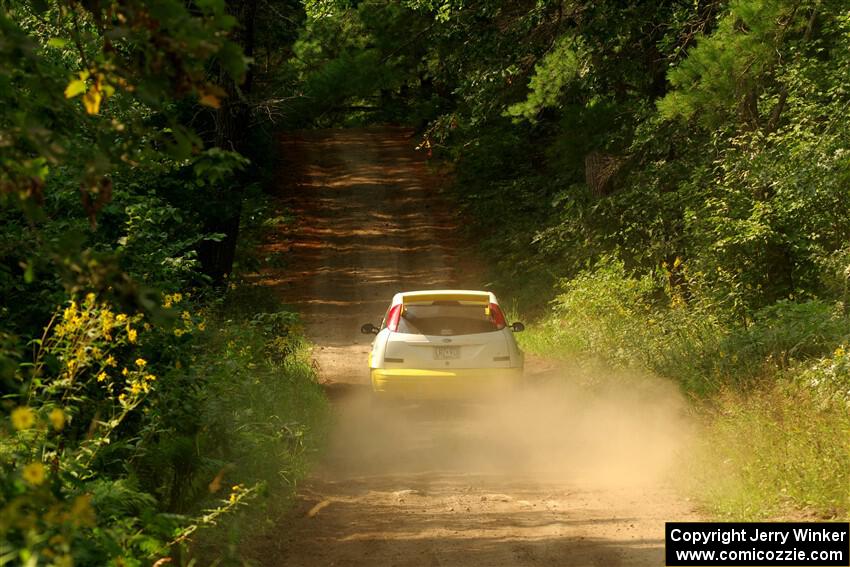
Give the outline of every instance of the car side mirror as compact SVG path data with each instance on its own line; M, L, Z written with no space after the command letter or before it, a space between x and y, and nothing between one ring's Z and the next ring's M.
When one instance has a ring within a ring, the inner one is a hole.
M514 322L510 327L513 332L520 332L525 330L525 327L523 323L519 322Z
M378 334L380 330L379 328L375 326L371 323L367 323L362 325L360 331L364 334Z

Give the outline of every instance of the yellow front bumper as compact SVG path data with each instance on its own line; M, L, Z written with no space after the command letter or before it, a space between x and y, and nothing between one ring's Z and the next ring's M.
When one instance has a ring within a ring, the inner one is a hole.
M522 383L523 368L461 369L446 370L428 369L375 369L371 370L372 390L381 397L412 399L468 399L501 394L514 390Z

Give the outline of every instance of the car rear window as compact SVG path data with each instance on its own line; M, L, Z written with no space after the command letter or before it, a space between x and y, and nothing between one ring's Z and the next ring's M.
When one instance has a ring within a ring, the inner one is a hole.
M473 334L494 331L499 329L485 310L485 306L480 304L473 305L447 301L430 304L410 304L406 306L399 322L398 332L405 333L443 336Z

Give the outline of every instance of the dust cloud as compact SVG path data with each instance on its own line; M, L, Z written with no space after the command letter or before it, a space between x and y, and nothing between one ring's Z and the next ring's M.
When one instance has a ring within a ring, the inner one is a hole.
M667 485L669 477L688 445L694 429L688 407L675 385L667 381L632 375L590 374L586 371L559 371L559 375L531 381L523 388L504 397L468 403L428 403L394 402L374 404L366 392L342 400L329 453L336 471L344 471L349 478L417 474L427 479L429 473L455 473L549 483L575 483L600 489Z

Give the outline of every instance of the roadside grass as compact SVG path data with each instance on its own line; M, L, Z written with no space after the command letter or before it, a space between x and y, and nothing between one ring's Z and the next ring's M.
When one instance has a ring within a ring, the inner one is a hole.
M820 397L806 384L791 380L780 380L746 394L724 392L715 399L713 407L706 410L707 429L688 466L683 485L714 515L729 520L751 520L804 518L845 520L850 518L850 414L845 400Z
M283 310L266 289L242 284L230 292L208 325L216 328L206 344L202 345L192 366L194 372L206 375L208 382L202 411L201 442L210 445L204 450L218 461L220 468L205 489L226 495L252 489L251 498L246 498L238 512L199 534L193 553L203 564L214 561L219 565L241 565L240 544L267 527L267 518L286 508L300 481L305 477L314 458L322 447L330 418L326 399L316 380L306 341L296 314Z
M850 321L839 307L818 301L777 303L756 313L746 328L714 317L696 307L664 298L664 289L649 276L633 279L620 264L612 261L564 283L548 314L517 336L522 347L531 353L591 365L601 361L609 367L674 379L704 421L704 437L688 458L683 476L685 489L713 516L743 520L799 517L850 518L850 357L844 352Z

